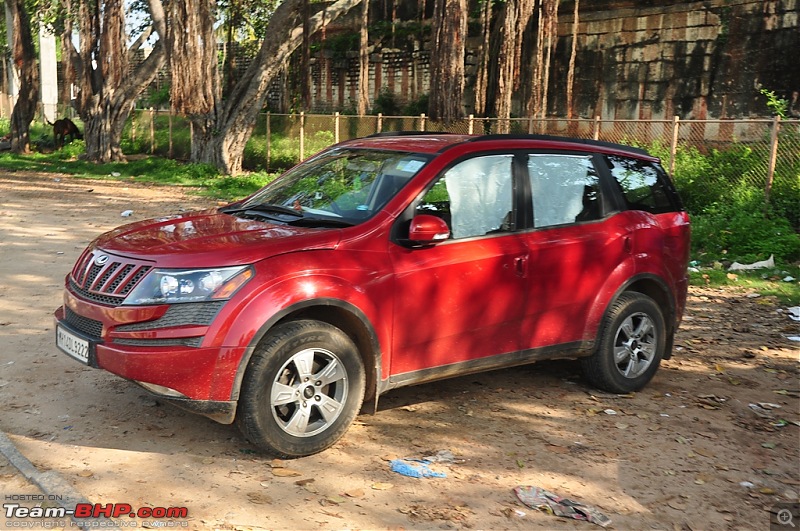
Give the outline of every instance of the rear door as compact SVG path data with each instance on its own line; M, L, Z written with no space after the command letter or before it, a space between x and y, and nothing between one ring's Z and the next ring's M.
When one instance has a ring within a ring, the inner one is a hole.
M596 167L603 160L590 154L568 153L530 153L527 157L527 175L532 212L531 227L523 234L530 254L528 305L522 328L523 348L536 348L582 341L590 310L599 292L629 251L629 227L617 216L612 215L615 209L607 183L602 178Z

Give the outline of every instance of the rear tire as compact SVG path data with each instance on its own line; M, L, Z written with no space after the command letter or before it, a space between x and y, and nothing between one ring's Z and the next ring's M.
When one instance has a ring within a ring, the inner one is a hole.
M627 393L640 390L650 381L656 372L665 353L667 336L665 322L662 310L654 300L644 294L636 292L625 292L610 307L602 321L596 349L592 356L581 359L582 368L588 381L597 388L614 393Z
M351 339L339 329L326 323L310 320L299 320L279 325L263 339L252 356L245 374L238 404L237 425L247 439L265 452L284 458L295 458L315 454L331 446L344 435L360 409L365 389L365 373L363 363L357 348Z

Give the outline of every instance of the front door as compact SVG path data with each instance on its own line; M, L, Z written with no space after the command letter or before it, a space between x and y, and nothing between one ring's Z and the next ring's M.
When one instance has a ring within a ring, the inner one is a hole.
M512 154L495 154L475 157L457 163L436 180L415 208L416 213L441 216L451 229L450 239L431 247L415 249L393 244L390 255L395 272L396 286L391 373L417 379L425 374L407 374L461 362L473 361L487 356L520 350L519 329L526 302L528 255L524 239L515 231L516 214L513 170L514 158Z

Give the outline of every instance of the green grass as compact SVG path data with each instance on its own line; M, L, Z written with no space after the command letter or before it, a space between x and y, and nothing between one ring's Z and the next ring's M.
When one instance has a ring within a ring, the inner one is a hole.
M15 171L68 174L78 178L103 179L158 184L193 188L190 192L217 199L230 201L242 198L254 192L275 178L278 174L262 172L233 177L222 177L214 167L203 164L189 164L156 156L136 157L125 163L114 163L98 164L78 159L76 155L83 152L83 143L77 140L60 151L48 154L36 153L23 156L6 153L0 154L0 168Z
M746 292L757 293L764 297L773 296L777 298L780 303L789 306L800 305L800 266L786 266L750 271L727 271L717 265L716 268L703 268L698 272L690 272L690 284L696 286L736 288ZM788 276L794 277L794 281L786 282L782 280Z

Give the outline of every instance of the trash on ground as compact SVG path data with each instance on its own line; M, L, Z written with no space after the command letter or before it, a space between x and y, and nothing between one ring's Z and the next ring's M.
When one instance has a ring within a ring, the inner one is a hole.
M515 493L521 502L527 506L556 516L590 522L605 528L611 524L611 519L594 507L562 497L542 488L534 486L521 486L514 489Z
M786 336L788 340L798 342L800 342L800 336Z
M460 464L465 462L465 460L457 457L449 450L438 450L435 454L426 456L423 457L423 460L431 463L436 462L454 464Z
M788 308L788 315L791 319L796 321L800 321L800 306L796 306Z
M773 414L769 410L762 407L759 404L751 403L747 405L756 415L762 418L773 418Z
M749 481L743 481L739 483L740 486L746 488L752 488L756 485L755 484Z
M445 478L447 474L432 470L429 466L430 462L418 459L395 459L390 462L392 471L408 477L421 478Z
M752 270L766 268L770 268L775 267L774 256L772 255L766 260L760 261L749 264L743 264L735 262L729 266L728 271L747 270Z
M617 413L615 410L611 409L607 409L603 411L608 415L616 415Z
M788 275L781 280L784 282L792 282L796 279L795 278L789 275Z
M133 215L133 210L126 210L121 213L121 217L129 217Z

